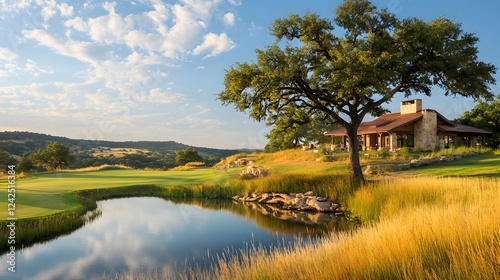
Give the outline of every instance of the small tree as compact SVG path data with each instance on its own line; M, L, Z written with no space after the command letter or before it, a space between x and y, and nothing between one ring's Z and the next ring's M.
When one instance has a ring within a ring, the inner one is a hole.
M472 34L463 32L459 24L444 18L440 18L427 22L414 18L400 20L386 10L378 10L369 0L346 0L337 7L333 20L322 18L312 12L304 16L294 15L275 21L270 30L277 42L263 50L256 50L257 58L256 63L237 63L225 73L225 90L217 96L225 105L234 104L237 110L249 112L251 117L259 121L268 120L271 124L284 117L282 112L303 111L314 118L324 116L345 128L350 145L350 158L352 175L355 179L364 180L360 162L357 135L359 125L367 114L380 112L382 105L392 100L396 93L404 93L406 97L416 93L423 93L429 96L435 86L443 88L446 95L458 95L479 98L492 98L488 85L495 82L493 75L496 70L495 66L478 60L477 37Z
M202 162L205 160L198 153L194 148L187 148L187 149L176 151L176 164L181 165L185 165L186 163L193 162Z
M7 171L9 165L13 165L17 162L16 161L11 155L9 152L1 150L0 153L0 174L5 171Z
M16 168L18 172L30 172L36 169L36 167L33 161L33 156L29 154L23 154L19 159L19 160L16 165Z
M50 170L55 170L60 169L64 167L69 167L71 161L71 157L69 148L63 144L58 142L50 142L45 149L40 149L31 156L32 161L38 166L42 166Z

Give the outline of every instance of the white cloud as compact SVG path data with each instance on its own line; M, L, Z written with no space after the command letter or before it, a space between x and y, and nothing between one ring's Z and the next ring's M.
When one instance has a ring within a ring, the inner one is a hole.
M0 47L0 60L4 61L11 62L16 59L18 58L17 54L16 54L9 49L7 48Z
M227 13L223 16L223 20L226 25L230 27L234 25L235 19L235 18L234 14L231 13Z
M50 1L44 0L36 0L37 4L43 7L41 13L42 16L45 21L47 21L51 18L57 13L56 2L53 0L48 0Z
M73 6L69 6L67 3L63 3L58 6L58 7L62 16L67 17L71 17L73 14Z
M79 17L75 17L75 18L68 20L65 22L64 23L65 26L71 28L75 29L77 31L81 32L85 32L88 30L88 26L86 22L81 18Z
M103 8L111 14L114 14L115 12L114 10L116 6L116 2L106 2L102 4Z
M9 12L17 12L21 10L23 10L27 8L31 5L32 0L0 0L0 11Z
M204 38L204 42L196 47L193 51L193 54L198 55L204 52L210 52L204 57L211 57L230 50L237 45L224 33L217 35L213 33L208 33Z
M48 47L57 53L65 56L72 57L83 62L94 63L109 56L109 52L100 46L92 43L86 42L74 41L69 39L65 40L48 33L46 31L40 30L34 29L36 30L24 30L23 34L26 38L36 40L41 45Z
M111 9L109 15L101 16L96 18L92 18L88 20L89 34L92 39L93 40L100 43L112 44L113 43L122 41L124 36L127 34L128 29L127 25L120 16L121 15L115 14L111 7L106 10Z
M138 99L142 102L151 103L162 104L166 104L174 102L183 100L185 95L177 93L173 93L168 89L165 90L160 88L153 88L146 94L145 94L138 96Z
M229 3L235 6L240 5L241 5L242 1L243 0L228 0Z
M182 0L177 4L165 4L161 1L151 0L151 10L135 14L121 15L115 12L116 3L105 2L102 6L108 14L85 20L79 17L65 21L65 26L80 32L87 33L91 40L100 44L112 45L119 44L126 45L131 51L140 50L157 53L170 58L180 58L190 50L196 47L200 52L208 47L213 49L207 56L214 56L233 47L234 43L223 34L218 38L224 40L218 44L207 41L212 37L211 33L203 35L204 30L208 28L208 24L220 0ZM226 13L223 18L226 25L230 26L234 24L235 16L231 13ZM201 39L205 41L200 43Z
M221 2L220 0L181 0L182 3L191 10L199 17L203 20L208 20L210 17L213 11L215 6Z
M162 45L162 50L164 54L168 56L172 55L172 52L185 52L196 42L200 35L203 27L197 19L196 17L187 7L178 5L174 5L172 8L174 18L173 20L175 24L169 31L166 35L164 41Z

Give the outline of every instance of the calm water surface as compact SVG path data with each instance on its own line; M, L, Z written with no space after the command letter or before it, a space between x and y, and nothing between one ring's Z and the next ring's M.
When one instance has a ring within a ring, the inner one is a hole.
M0 260L4 269L0 270L0 279L90 279L115 273L145 271L182 268L186 262L192 265L205 266L214 255L224 252L227 248L238 249L260 244L265 247L276 246L294 241L297 233L303 233L332 230L332 226L324 224L320 226L281 220L264 215L242 205L237 205L230 201L196 200L187 202L172 201L156 198L125 198L97 202L103 214L92 222L70 234L42 244L38 244L17 252L16 273L8 272L7 256L3 255Z

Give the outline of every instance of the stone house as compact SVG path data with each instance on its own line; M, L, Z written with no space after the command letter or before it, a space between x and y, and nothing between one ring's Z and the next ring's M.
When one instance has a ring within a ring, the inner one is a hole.
M396 151L403 147L413 148L417 148L424 151L432 150L437 147L442 148L447 148L451 146L461 146L476 147L477 145L484 144L484 138L492 133L485 130L451 121L446 118L435 110L427 109L422 109L422 99L414 99L401 101L399 113L390 113L368 122L362 122L358 129L358 140L361 150L372 150L385 149L389 151ZM339 128L324 134L332 137L332 148L337 148L342 149L348 146L345 128ZM336 136L341 138L341 145L334 145Z

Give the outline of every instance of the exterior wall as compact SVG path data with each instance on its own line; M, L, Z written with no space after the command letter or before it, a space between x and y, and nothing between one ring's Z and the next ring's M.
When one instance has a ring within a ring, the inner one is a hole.
M423 117L420 121L416 122L414 128L415 142L415 146L425 151L429 151L434 149L438 145L437 126L437 112L430 110L422 110Z

